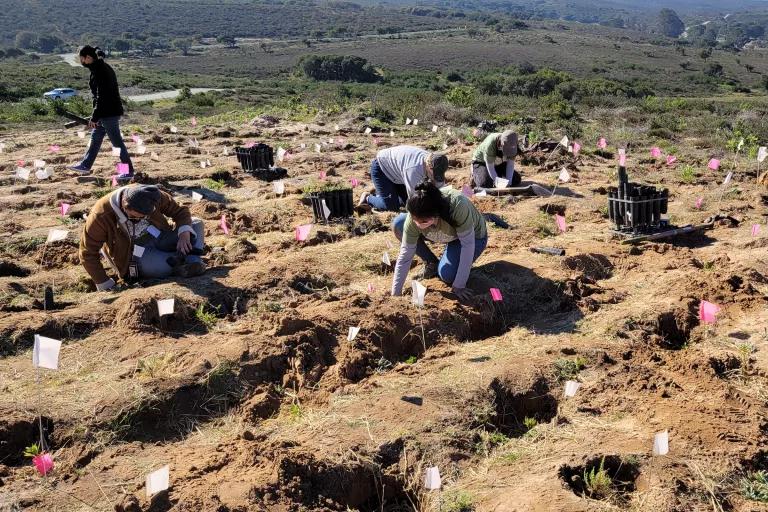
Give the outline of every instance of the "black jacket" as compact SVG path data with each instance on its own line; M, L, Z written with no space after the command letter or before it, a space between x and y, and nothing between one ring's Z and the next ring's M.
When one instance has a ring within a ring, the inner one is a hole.
M116 75L112 67L101 59L96 59L93 64L89 67L91 73L89 81L89 86L93 95L93 105L94 109L91 118L93 122L106 117L120 116L124 114L117 81Z

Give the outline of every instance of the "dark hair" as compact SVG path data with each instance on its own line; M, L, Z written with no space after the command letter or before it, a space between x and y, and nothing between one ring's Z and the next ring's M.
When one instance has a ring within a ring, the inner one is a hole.
M101 58L105 58L105 53L98 47L93 47L89 45L86 45L81 48L79 52L79 56L83 57L90 56L95 59Z
M450 214L450 203L431 180L427 178L416 186L414 194L409 197L406 204L406 210L413 216L418 218L439 217L445 221L450 225L454 226L454 222Z

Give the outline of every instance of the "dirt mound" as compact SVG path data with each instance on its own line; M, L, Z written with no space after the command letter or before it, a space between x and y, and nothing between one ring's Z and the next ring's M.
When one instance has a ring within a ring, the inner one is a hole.
M137 332L159 332L185 334L204 331L197 319L196 311L200 304L188 302L184 299L174 297L174 314L159 316L157 300L173 297L160 297L151 299L141 298L133 298L118 307L114 322L116 327Z
M73 265L79 265L80 262L78 252L78 243L72 240L63 240L44 244L37 249L33 256L34 260L40 263L45 269L60 268Z

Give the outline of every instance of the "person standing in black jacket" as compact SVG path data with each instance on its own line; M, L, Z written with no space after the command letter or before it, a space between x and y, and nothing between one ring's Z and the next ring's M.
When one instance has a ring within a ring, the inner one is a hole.
M84 46L78 54L82 65L90 70L89 86L93 96L93 111L88 126L92 129L90 143L84 157L81 162L68 168L84 175L90 174L91 168L101 147L105 135L109 137L113 147L120 148L120 161L129 165L129 174L118 176L120 181L130 181L134 173L133 165L122 137L119 124L119 119L124 113L120 96L116 75L112 67L103 60L104 54L98 47Z

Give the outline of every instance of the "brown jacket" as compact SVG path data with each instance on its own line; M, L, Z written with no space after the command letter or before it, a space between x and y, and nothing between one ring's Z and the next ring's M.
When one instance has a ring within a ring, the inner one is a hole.
M133 250L133 244L125 227L126 215L119 207L122 191L128 187L122 187L99 199L91 209L80 237L79 257L83 265L95 284L101 284L109 279L101 263L99 251L103 247L113 260L120 272L121 277L126 275ZM172 230L166 218L170 216L177 228L184 225L191 226L192 222L191 213L187 207L179 205L168 193L161 191L161 200L154 212L148 218L150 224L161 230Z

